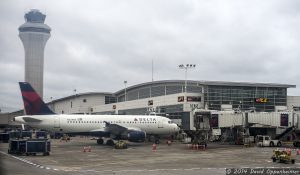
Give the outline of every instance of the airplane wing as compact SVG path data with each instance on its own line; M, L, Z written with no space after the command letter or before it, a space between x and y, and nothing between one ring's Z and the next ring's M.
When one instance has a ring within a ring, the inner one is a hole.
M105 130L106 131L111 133L115 135L117 135L128 132L129 131L141 131L141 129L139 128L135 128L131 127L129 128L116 124L112 124L108 122L104 122L106 123Z

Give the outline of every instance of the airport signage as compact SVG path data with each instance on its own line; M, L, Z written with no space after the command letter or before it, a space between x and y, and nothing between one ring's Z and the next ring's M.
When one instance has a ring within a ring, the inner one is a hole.
M194 109L199 109L199 104L190 104L191 111L196 110Z
M178 96L178 102L184 102L184 96Z
M155 112L157 110L153 107L148 107L147 110L149 112Z
M149 100L148 102L148 106L152 106L153 104L153 100Z
M268 99L266 98L255 98L255 102L258 103L267 103L268 101Z
M201 96L187 96L187 101L190 102L201 102Z

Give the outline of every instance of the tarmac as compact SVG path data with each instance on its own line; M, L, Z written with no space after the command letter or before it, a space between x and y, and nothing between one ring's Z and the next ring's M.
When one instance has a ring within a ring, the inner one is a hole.
M188 149L188 145L178 142L174 142L169 146L163 140L161 144L158 144L156 150L153 150L152 143L130 143L129 149L116 149L110 146L98 145L95 140L85 137L72 137L71 141L67 142L58 140L51 140L51 152L49 156L44 156L40 155L34 156L18 156L7 154L8 143L0 143L0 175L30 175L35 174L52 175L56 174L65 175L75 175L83 174L94 175L98 174L111 175L138 175L142 174L147 175L181 175L222 174L226 174L226 168L236 168L240 169L245 168L300 168L300 155L296 155L296 149L292 148L292 154L296 161L296 164L272 162L271 156L275 147L246 147L239 145L229 145L218 143L209 143L207 150L197 149ZM85 150L82 148L90 146L91 150ZM280 148L290 147L288 144L287 146Z

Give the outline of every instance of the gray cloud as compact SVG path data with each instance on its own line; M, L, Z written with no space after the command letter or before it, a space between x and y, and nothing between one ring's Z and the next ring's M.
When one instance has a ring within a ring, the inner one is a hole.
M171 79L184 79L184 72L178 69L178 64L192 63L197 64L197 68L188 72L188 78L195 80L244 81L257 82L284 83L300 85L300 76L298 67L300 51L299 47L300 11L300 2L296 0L278 1L274 0L258 1L208 1L190 0L186 1L174 0L157 0L151 1L135 0L91 1L71 0L56 1L48 0L44 1L22 0L2 0L0 4L0 19L1 23L0 34L0 67L1 71L0 78L0 108L5 111L9 111L23 108L17 81L23 81L24 75L24 53L22 44L18 36L18 27L24 23L24 14L32 8L38 9L47 14L46 22L52 29L51 36L45 48L44 99L49 102L51 96L55 99L72 94L75 88L78 92L97 91L114 92L124 87L123 81L127 80L129 85L151 81L151 63L154 59L154 80ZM300 95L300 89L298 88L287 91L291 95Z

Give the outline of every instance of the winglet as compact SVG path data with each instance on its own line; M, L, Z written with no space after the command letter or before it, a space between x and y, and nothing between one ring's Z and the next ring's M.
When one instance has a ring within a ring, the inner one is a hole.
M24 108L26 115L42 115L55 114L54 112L49 109L49 108L44 102L41 98L32 87L29 83L25 82L19 82L20 87L24 104Z

